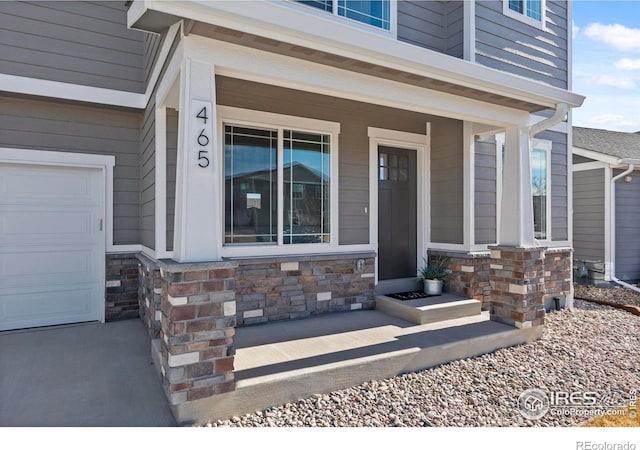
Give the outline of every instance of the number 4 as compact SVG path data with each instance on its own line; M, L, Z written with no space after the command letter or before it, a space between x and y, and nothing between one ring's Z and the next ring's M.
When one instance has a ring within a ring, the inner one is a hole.
M196 116L198 118L203 119L205 125L207 122L208 117L207 114L207 108L205 105Z

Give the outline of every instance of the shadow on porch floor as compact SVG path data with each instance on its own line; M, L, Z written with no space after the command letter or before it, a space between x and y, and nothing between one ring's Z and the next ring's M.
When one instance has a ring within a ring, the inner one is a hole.
M519 329L489 320L487 312L474 316L422 325L417 325L374 310L331 314L298 321L281 322L238 328L236 334L235 376L237 381L235 391L173 407L179 422L197 422L240 415L313 395L351 387L373 379L384 379L403 373L425 369L454 360L475 356L533 340L541 334L541 329Z

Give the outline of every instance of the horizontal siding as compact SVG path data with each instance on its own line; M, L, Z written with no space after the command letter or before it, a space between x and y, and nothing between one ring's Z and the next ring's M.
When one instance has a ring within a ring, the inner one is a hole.
M153 69L159 55L163 40L166 35L162 36L152 33L147 33L144 37L144 84L145 90L150 80Z
M551 162L551 236L553 241L563 241L568 240L568 193L567 182L568 178L567 155L567 135L563 133L546 131L535 136L537 138L552 141Z
M167 109L167 117L166 122L167 126L166 141L166 198L166 227L167 233L166 242L168 251L173 251L175 208L176 184L177 148L178 138L178 111L171 109Z
M152 96L150 101L144 113L141 130L141 160L139 176L140 177L141 215L140 222L141 244L149 248L155 249L155 96Z
M566 88L568 84L567 17L566 1L546 1L546 30L543 31L503 14L503 3L498 1L476 1L476 62L503 71L534 79L556 87Z
M615 190L616 206L616 233L615 237L616 243L616 262L615 269L617 278L627 281L635 281L640 280L640 201L640 171L635 171L632 175L631 182L627 182L623 179L616 182ZM618 175L621 171L615 170L613 176Z
M463 9L463 1L400 1L398 5L398 26L397 39L411 44L457 57L462 57L463 39L462 23Z
M114 245L139 244L140 240L138 227L140 214L139 179L139 135L140 113L128 111L11 97L0 98L0 147L19 148L39 150L106 155L115 155L114 182Z
M450 120L439 125L432 125L431 154L431 241L437 243L463 244L463 157L462 122Z
M158 86L156 85L145 110L141 124L140 135L140 146L141 164L139 173L141 194L141 216L139 224L142 244L152 249L156 250L155 241L155 106L155 96ZM166 62L170 60L179 42L179 34L173 42L163 68L160 74L160 80L166 70ZM170 125L168 119L167 128ZM173 238L169 241L173 244ZM169 204L168 198L166 203Z
M447 54L459 58L463 58L464 40L464 1L449 1L445 3L447 23L447 46L445 52Z
M585 171L573 172L573 238L574 256L576 260L604 261L604 242L605 206L604 197L605 181L604 168Z
M451 155L461 154L461 122L369 104L222 77L216 77L217 104L337 122L341 124L339 143L339 244L369 244L369 215L364 211L369 209L369 142L367 134L367 126L424 134L427 122L432 122L432 154L440 155L439 167L455 175L461 187L455 186L445 180L439 185L448 199L444 202L439 202L438 209L442 213L438 223L440 228L457 230L448 237L452 242L461 238L461 205L459 214L450 215L450 210L456 211L462 203L461 171L451 159Z
M475 141L475 244L491 244L496 243L496 216L497 212L496 203L496 144L493 138Z
M0 73L134 92L143 92L143 52L145 33L127 29L125 2L67 2L61 1L27 2L2 1L0 5Z

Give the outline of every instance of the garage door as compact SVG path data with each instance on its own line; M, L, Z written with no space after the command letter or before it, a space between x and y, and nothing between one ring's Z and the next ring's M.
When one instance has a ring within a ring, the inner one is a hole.
M68 167L0 164L0 330L4 330L96 320L101 320L104 300L104 243L101 220L104 202L104 193L101 170Z

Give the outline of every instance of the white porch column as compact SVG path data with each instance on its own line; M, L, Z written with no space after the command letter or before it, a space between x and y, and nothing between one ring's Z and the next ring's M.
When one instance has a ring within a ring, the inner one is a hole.
M527 128L518 126L506 127L503 173L501 224L499 240L499 246L530 247L535 247L534 234L532 193L531 184L531 165L530 158L531 140Z
M218 144L216 111L214 65L186 58L181 72L180 83L180 111L178 137L174 247L174 260L181 262L195 262L220 260L218 252L221 229L216 188L219 169Z

